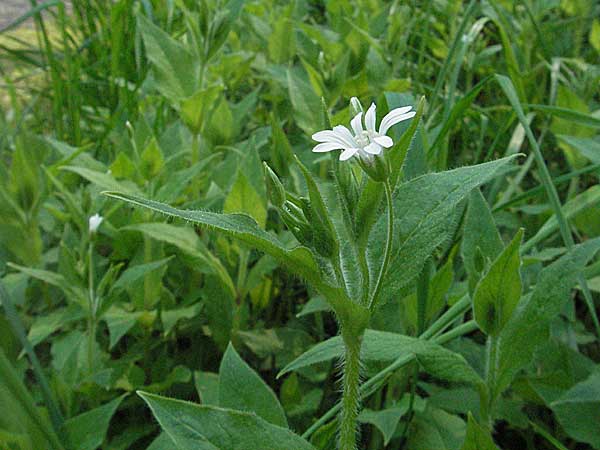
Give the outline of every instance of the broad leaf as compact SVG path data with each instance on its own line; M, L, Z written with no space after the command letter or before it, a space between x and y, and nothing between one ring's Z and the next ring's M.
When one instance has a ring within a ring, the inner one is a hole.
M408 410L409 406L407 396L399 404L389 408L377 411L367 409L363 409L359 415L358 420L362 423L368 423L374 425L382 434L384 438L384 446L388 444L397 428L399 422L402 417Z
M221 214L207 211L193 210L181 210L162 203L118 192L105 192L105 195L147 208L157 212L203 225L222 232L258 250L271 255L281 264L285 266L294 273L302 277L315 286L327 299L331 304L342 323L350 323L349 317L357 318L366 317L366 309L357 304L350 302L341 289L330 285L322 278L317 264L310 250L302 246L289 250L273 235L259 228L255 220L245 214Z
M70 440L73 445L73 450L92 450L101 446L105 438L112 417L125 396L124 394L108 403L99 407L81 414L66 421L64 427Z
M399 186L394 193L395 239L392 258L380 304L395 294L410 282L419 274L424 263L434 250L448 239L448 230L452 228L453 213L458 204L474 189L500 174L514 158L513 156L491 162L438 173L423 175ZM386 224L384 216L377 224L369 243L370 270L374 272L371 276L376 277L376 272L379 268L384 246Z
M197 405L192 403L163 397L142 392L137 392L145 400L163 429L177 445L179 450L213 450L217 449L238 450L315 450L310 444L300 437L289 430L269 423L253 414L218 407Z
M579 441L589 444L596 449L600 449L600 372L596 372L588 378L574 386L566 392L557 400L552 403L551 407L559 421L567 433L573 438Z
M468 416L467 433L461 450L498 450L498 448L495 444L490 434L489 430L479 425L470 412Z
M600 250L600 237L575 246L568 253L547 267L540 273L535 288L530 296L524 298L519 304L513 316L500 333L497 354L497 383L495 390L497 394L501 393L510 383L517 372L528 364L537 346L546 341L548 337L549 322L559 315L564 305L569 299L569 295L586 263Z
M473 300L474 317L481 330L492 336L496 336L501 330L510 318L520 299L522 287L520 273L521 260L519 251L524 229L520 229L516 234L511 242L492 264L488 272L480 281L474 293Z
M282 408L276 396L272 390L251 367L246 364L237 353L230 343L221 361L219 373L219 406L245 411L253 412L269 422L287 428L287 421Z
M444 348L432 342L394 333L367 329L364 335L361 350L361 360L365 361L392 362L400 357L414 355L427 371L434 376L451 381L473 383L479 383L481 379L465 360L462 356ZM321 362L341 358L344 353L344 345L341 336L336 336L316 345L287 365L278 375L278 378L289 372Z
M142 15L137 15L137 25L143 40L148 58L152 64L159 91L173 103L193 95L196 90L199 71L199 61L179 42L174 39Z
M465 221L463 237L461 247L461 252L466 272L468 277L470 290L474 289L482 274L483 266L486 260L493 261L502 252L503 244L498 231L488 204L478 188L471 192Z
M225 201L223 208L223 213L244 213L255 219L261 229L265 227L267 214L265 200L260 196L249 182L243 171L239 170L236 179Z

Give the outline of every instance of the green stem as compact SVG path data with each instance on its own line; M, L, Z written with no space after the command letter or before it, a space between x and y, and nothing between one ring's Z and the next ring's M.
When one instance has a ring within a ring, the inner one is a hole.
M495 398L496 370L497 340L495 336L488 336L487 343L486 377L486 382L488 389L487 405L481 410L485 413L483 419L487 423L489 428L491 429L493 425L493 420L492 415Z
M415 359L415 355L413 353L402 355L391 364L379 372L360 386L359 393L362 399L373 392L383 383L385 379L395 371L403 367ZM430 340L437 344L442 345L458 337L473 332L479 328L474 320L470 321L460 325L446 333ZM303 439L308 439L311 435L335 416L339 412L342 407L342 403L337 403L324 414L307 429L302 435Z
M88 341L87 346L88 368L90 373L93 373L94 353L94 347L96 312L96 305L94 291L94 282L93 259L93 245L92 236L90 236L90 240L88 248L88 283L89 305Z
M393 241L393 229L394 217L393 208L392 193L389 181L387 179L384 183L384 188L386 199L388 216L387 227L386 245L383 262L381 267L369 305L369 310L374 312L378 298L382 285L383 280L390 260Z
M345 352L343 380L343 390L342 407L340 415L339 446L339 450L356 450L357 426L357 419L359 410L360 398L360 351L362 339L362 334L358 336L346 334L342 330L342 334L345 345Z

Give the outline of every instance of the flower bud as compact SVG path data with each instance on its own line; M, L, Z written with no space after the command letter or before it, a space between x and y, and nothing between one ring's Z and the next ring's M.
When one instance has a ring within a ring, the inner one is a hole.
M286 226L301 244L308 246L312 246L313 242L313 235L312 230L308 223L304 217L301 210L297 206L287 200L279 211L282 219Z
M383 182L387 180L390 172L389 168L389 164L387 160L383 155L375 156L370 155L366 157L361 156L358 159L359 164L363 170L369 177L375 181L379 182Z
M362 105L357 97L352 97L350 101L351 117L353 117L362 112L364 112Z
M97 232L97 230L102 222L103 221L103 217L96 213L95 215L89 217L88 226L89 224L89 230L90 234L93 234Z
M278 208L281 208L284 204L286 200L286 194L285 189L283 185L278 177L270 167L265 163L263 163L264 167L265 176L269 198L272 204Z

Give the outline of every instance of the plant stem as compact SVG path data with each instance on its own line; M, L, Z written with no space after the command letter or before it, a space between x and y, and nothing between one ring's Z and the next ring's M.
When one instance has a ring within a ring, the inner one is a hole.
M388 216L386 244L383 262L380 270L370 302L368 307L370 311L374 311L385 274L390 260L393 241L393 229L394 217L393 208L392 193L389 181L387 179L384 183L384 187L386 199Z
M487 343L486 379L486 383L488 388L488 393L487 404L483 410L485 414L484 420L490 429L493 427L493 418L492 414L493 408L493 404L495 400L496 368L497 342L496 336L488 336Z
M96 305L94 291L93 253L93 239L90 235L90 241L88 247L88 283L89 305L88 341L87 355L88 359L88 368L90 373L93 373L94 353L95 326L96 316Z
M342 407L340 415L339 446L339 450L356 450L357 424L357 419L359 410L360 396L359 381L360 383L360 351L362 339L362 334L357 336L341 331L345 345L345 353L343 371L343 390Z
M375 391L384 380L396 370L406 365L415 359L415 353L409 353L401 356L388 366L379 372L360 386L359 392L361 397L365 397ZM442 345L458 337L473 332L479 328L474 320L471 320L454 328L448 332L430 340L437 344ZM307 439L316 431L336 415L342 407L342 403L337 403L324 414L316 421L302 434L302 438Z

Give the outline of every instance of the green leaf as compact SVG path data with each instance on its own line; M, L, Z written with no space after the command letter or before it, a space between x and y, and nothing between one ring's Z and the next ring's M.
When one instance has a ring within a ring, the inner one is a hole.
M111 419L122 401L126 394L116 398L110 402L99 407L81 414L66 421L64 426L71 443L73 444L72 450L94 450L101 446L104 441Z
M592 46L596 51L600 53L600 20L596 18L596 19L593 20L589 35L589 41Z
M303 439L287 429L273 425L253 414L218 407L198 405L184 401L167 398L142 392L138 392L148 405L161 426L176 444L180 450L214 450L218 449L237 450L315 450L312 446Z
M570 219L581 213L597 206L600 202L600 185L594 185L585 191L570 199L562 208L565 219ZM552 215L542 226L535 235L530 238L523 246L523 251L527 251L554 233L559 230L559 225L556 215Z
M400 185L394 193L395 222L394 229L396 233L392 257L381 304L409 283L419 274L424 263L438 246L446 241L456 207L472 190L502 173L515 156L495 161L438 173L423 175ZM378 222L369 243L370 255L370 270L378 270L383 252L386 225L384 216Z
M158 90L173 103L193 95L196 91L199 73L198 59L193 56L182 44L175 40L171 36L155 25L148 19L142 15L137 15L137 26L141 34L145 47L147 56L152 64Z
M321 109L321 102L319 97L314 91L305 72L299 69L297 70L290 68L287 72L287 86L290 99L294 112L295 119L299 126L309 135L316 131L317 121L316 115Z
M220 94L223 89L223 85L214 85L203 89L199 90L191 96L181 101L180 108L180 113L182 118L185 123L194 134L199 134L210 112L213 108Z
M520 246L524 229L520 229L516 234L511 242L493 263L486 275L480 280L474 292L473 301L474 317L481 330L492 336L497 336L510 318L520 299L522 288L520 272L521 261L520 256Z
M195 371L194 374L194 384L202 404L217 406L219 405L219 375L211 372Z
M157 176L160 172L164 165L164 160L163 155L157 140L153 137L144 149L140 155L141 163L141 171L145 178L149 180Z
M408 336L382 331L367 329L364 335L361 350L361 361L391 362L405 355L415 355L419 362L423 365L425 370L434 376L451 381L471 383L479 383L481 379L465 360L462 356L444 348L432 342ZM285 374L317 363L339 358L344 354L344 345L341 336L336 336L316 345L283 368L278 375L278 379Z
M595 164L600 164L600 140L592 138L587 138L565 135L557 135L557 138L565 143L571 147L576 149L579 153L588 159Z
M106 322L109 332L109 349L112 349L118 342L137 322L144 313L142 312L129 312L116 307L112 307L103 315L102 319Z
M21 379L21 373L16 370L6 356L3 348L0 346L0 395L3 411L11 413L0 416L0 429L14 431L27 437L27 441L32 449L64 450L58 435L54 430L46 414L42 414L31 395L30 389L24 385Z
M574 247L566 254L542 270L538 278L535 288L530 296L524 298L519 304L512 317L501 332L498 339L497 362L497 384L495 389L498 394L508 387L517 372L529 363L536 348L548 339L548 329L550 321L559 315L565 304L569 299L569 295L586 263L600 250L600 237L586 242Z
M581 112L568 108L538 104L527 105L531 110L543 112L572 123L586 127L597 129L600 129L600 118L593 115Z
M387 446L394 434L401 418L405 415L408 410L408 405L407 396L398 405L378 411L371 410L367 408L363 409L358 416L358 420L362 423L368 423L374 425L382 434L384 438L384 445Z
M170 256L170 257L144 264L140 264L129 267L122 273L117 281L113 285L113 289L126 289L136 282L142 279L146 275L166 265L174 256Z
M251 367L246 364L237 353L230 343L221 361L219 372L219 406L230 408L243 411L253 412L272 424L287 428L287 421L283 410L275 394L272 390Z
M85 292L81 286L74 286L61 274L40 269L35 269L11 263L7 263L8 266L21 272L31 277L57 287L62 290L69 299L79 304L83 307L87 307L87 297Z
M60 170L66 170L78 174L83 178L103 189L110 190L115 190L130 193L136 193L140 191L135 184L128 182L124 182L122 183L113 178L110 174L89 169L83 167L71 166L63 166Z
M584 380L575 385L550 405L558 420L569 436L580 442L584 442L596 449L600 449L600 372L597 371Z
M479 425L470 412L469 412L468 416L467 433L461 450L498 450L498 448L495 444L490 434L489 430Z
M244 213L254 218L260 227L264 228L266 224L266 218L267 214L265 200L260 196L249 182L243 171L239 170L236 179L225 201L223 208L223 213Z
M469 281L470 290L473 291L482 274L482 267L476 267L486 260L493 261L502 251L503 245L491 212L488 204L478 188L470 193L469 204L466 215L462 242L461 247L461 252L465 268ZM478 261L483 258L484 261Z
M215 229L256 249L271 255L281 264L285 266L294 273L304 278L322 293L332 305L341 321L353 315L359 315L364 313L360 306L349 302L342 290L326 283L320 275L318 266L310 250L302 246L289 250L274 236L259 228L255 220L245 214L221 214L212 212L195 210L181 210L162 203L118 192L105 192L106 195L171 216L176 217Z
M217 275L221 281L230 291L232 295L235 295L235 288L227 269L222 265L221 261L210 252L198 237L193 228L189 227L184 227L161 222L150 222L126 226L121 228L121 230L127 230L138 231L149 237L158 241L167 243L178 248L199 261L192 267L200 272Z
M180 308L165 310L161 311L161 320L163 324L164 332L165 334L169 334L175 326L179 320L186 319L192 319L198 316L201 310L202 310L203 304L200 303L196 303L190 306Z

